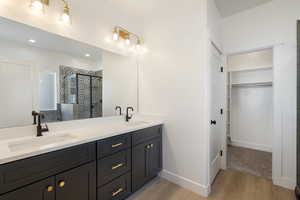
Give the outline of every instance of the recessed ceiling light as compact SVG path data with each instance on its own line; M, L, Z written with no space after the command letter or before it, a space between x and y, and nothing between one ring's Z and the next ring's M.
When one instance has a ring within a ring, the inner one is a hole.
M31 43L36 43L36 40L32 39L27 40Z
M91 55L87 53L88 54L85 54L86 57L90 57Z

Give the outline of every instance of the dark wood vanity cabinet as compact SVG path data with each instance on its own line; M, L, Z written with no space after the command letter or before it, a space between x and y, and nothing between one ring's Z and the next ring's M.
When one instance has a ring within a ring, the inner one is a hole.
M161 126L157 127L153 127L148 129L143 133L138 134L133 136L133 142L137 145L133 147L132 152L133 163L132 166L132 191L134 192L138 190L150 180L158 175L162 168L162 143ZM147 137L142 138L144 133ZM135 141L141 142L139 143ZM135 139L138 138L138 140Z
M96 162L94 162L89 164L73 169L57 175L55 176L56 184L55 186L56 190L56 200L95 200L96 198Z
M22 200L26 199L31 200L123 200L133 192L137 190L158 174L162 167L162 133L161 125L141 130L126 134L109 138L95 142L84 144L44 154L6 164L0 165L0 200Z
M54 187L55 183L55 179L56 178L53 177L46 179L30 185L24 187L20 189L18 189L12 192L0 196L0 200L22 200L26 199L31 200L55 200L55 191Z
M96 200L96 181L95 168L96 164L94 162L57 175L38 182L21 188L9 193L0 196L0 200L23 200L25 199L36 200Z

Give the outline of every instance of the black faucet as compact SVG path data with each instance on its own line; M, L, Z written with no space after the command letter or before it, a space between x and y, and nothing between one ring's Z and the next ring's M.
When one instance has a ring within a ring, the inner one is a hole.
M121 117L122 113L122 108L120 106L116 106L115 110L117 110L115 111L119 110L119 114Z
M41 123L41 119L42 119L46 118L44 116L44 114L35 112L33 115L34 115L34 118L38 117L37 132L37 137L40 137L44 135L41 133L46 132L50 131L49 130L47 125L46 123L44 128L43 128ZM36 119L35 118L34 120L34 121L36 125Z
M134 111L133 107L127 107L126 112L126 122L130 122L129 121L133 116L134 115L129 116L129 110L131 110L133 112Z
M33 125L36 125L37 123L36 119L39 114L38 112L34 111L32 111L33 121Z

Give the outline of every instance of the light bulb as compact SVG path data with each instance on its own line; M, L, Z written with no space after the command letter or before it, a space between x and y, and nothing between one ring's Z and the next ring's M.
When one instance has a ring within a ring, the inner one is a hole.
M119 35L117 31L116 30L113 34L113 40L115 41L119 40Z
M138 52L141 48L141 42L138 38L137 43L135 47Z
M70 21L70 15L66 13L63 13L61 17L62 22L67 23L71 22Z
M140 50L141 49L141 45L139 44L136 45L136 50Z
M63 23L69 24L71 20L70 14L70 10L68 6L68 4L66 4L64 8L63 12L61 16L61 18L60 18Z
M128 38L125 39L125 44L129 46L131 43L130 39Z
M36 43L36 40L32 39L27 40L31 43Z
M36 11L42 12L44 8L44 5L42 1L40 0L33 0L30 5L31 8Z

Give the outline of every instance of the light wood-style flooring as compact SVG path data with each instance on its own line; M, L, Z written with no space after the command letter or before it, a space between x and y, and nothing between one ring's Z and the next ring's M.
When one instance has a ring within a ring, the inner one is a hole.
M156 179L152 182L147 185L135 194L128 199L131 200L296 200L293 191L289 190L276 186L274 186L270 180L234 170L228 168L228 170L220 172L213 185L211 196L207 198L202 197L192 192L174 184L167 181L167 180L159 178Z

